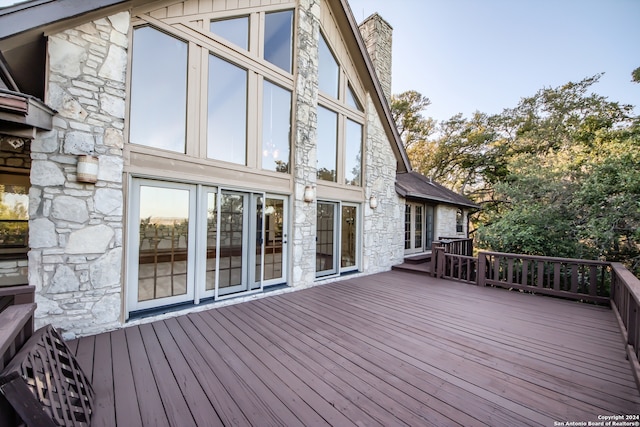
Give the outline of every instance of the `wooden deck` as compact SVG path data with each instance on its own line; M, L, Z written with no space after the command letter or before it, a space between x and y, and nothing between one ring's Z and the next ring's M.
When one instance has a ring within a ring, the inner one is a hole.
M640 394L636 389L614 314L606 308L492 288L483 288L395 271L349 280L88 337L69 343L96 388L97 406L92 426L164 426L269 425L304 426L329 425L394 426L399 425L428 426L465 425L513 426L536 425L553 426L555 422L597 420L598 415L640 414Z

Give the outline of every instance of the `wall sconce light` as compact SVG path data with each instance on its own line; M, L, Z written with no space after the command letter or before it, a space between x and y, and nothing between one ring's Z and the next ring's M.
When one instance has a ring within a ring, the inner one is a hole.
M314 201L315 197L314 187L307 185L304 190L304 201L309 203Z
M376 209L378 205L378 201L375 195L372 195L369 200L369 204L371 209Z
M98 167L98 159L96 156L88 155L82 155L78 157L76 177L77 182L92 183L97 183Z

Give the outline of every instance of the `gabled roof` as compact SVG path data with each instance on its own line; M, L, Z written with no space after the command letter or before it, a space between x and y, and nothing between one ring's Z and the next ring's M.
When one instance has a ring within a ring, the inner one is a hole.
M21 39L20 45L34 44L51 26L86 14L87 20L93 18L96 13L105 8L114 9L119 8L124 9L158 0L31 0L8 7L0 9L0 51L7 47L6 40L13 38ZM345 38L345 43L362 75L364 83L371 93L376 110L381 118L382 124L389 140L397 161L397 171L402 172L411 171L411 166L394 121L387 101L352 12L346 0L326 0L334 13L337 22ZM14 78L32 67L26 65L23 70L13 70Z
M396 190L402 197L430 201L475 209L479 209L481 207L465 197L437 183L417 172L412 171L405 173L398 173L396 176Z

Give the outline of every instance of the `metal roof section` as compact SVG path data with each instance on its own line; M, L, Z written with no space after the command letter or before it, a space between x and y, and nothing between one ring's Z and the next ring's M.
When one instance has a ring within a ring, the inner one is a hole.
M409 198L442 203L474 209L480 209L479 205L471 201L467 198L437 183L417 172L413 171L405 173L398 173L396 176L396 192L405 198Z
M23 2L4 8L0 8L0 40L13 36L57 22L99 9L120 3L124 3L124 0L33 0Z

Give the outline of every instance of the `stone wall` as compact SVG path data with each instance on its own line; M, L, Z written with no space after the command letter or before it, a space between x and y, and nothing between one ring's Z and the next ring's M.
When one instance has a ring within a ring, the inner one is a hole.
M52 131L38 134L31 147L30 231L29 282L36 287L36 326L51 322L69 337L76 333L87 334L118 326L121 315L121 285L123 218L122 157L126 90L125 83L130 15L124 12L49 36L48 46L48 79L47 104L58 111ZM76 182L77 155L92 154L99 158L98 182L94 185Z
M313 283L315 276L316 201L310 203L304 202L303 197L306 186L316 187L316 154L318 79L318 45L320 14L319 0L301 0L299 7L298 26L297 30L298 46L297 58L298 76L296 84L296 101L294 155L294 193L292 223L293 242L292 249L293 275L292 282L294 286Z
M381 84L385 97L390 100L392 93L392 27L376 13L372 15L359 25L360 30L367 50L371 59Z
M466 217L469 213L463 210L463 232L456 232L456 219L458 208L450 205L438 205L436 208L435 218L436 216L435 233L434 239L437 239L441 237L458 237L462 238L466 237L467 229L466 231L467 224Z
M363 271L368 274L389 270L393 265L401 263L404 255L404 203L395 190L396 168L396 160L379 117L369 97L368 102L366 153L366 172L365 203ZM375 210L370 208L368 201L371 196L375 196L378 201L378 206Z

